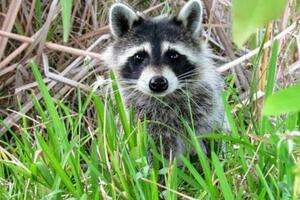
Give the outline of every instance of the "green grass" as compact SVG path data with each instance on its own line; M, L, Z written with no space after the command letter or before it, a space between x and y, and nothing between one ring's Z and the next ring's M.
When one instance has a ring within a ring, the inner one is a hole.
M60 0L60 4L62 9L63 29L64 29L63 34L63 40L65 43L69 40L68 39L71 29L71 23L72 5L73 5L72 0Z

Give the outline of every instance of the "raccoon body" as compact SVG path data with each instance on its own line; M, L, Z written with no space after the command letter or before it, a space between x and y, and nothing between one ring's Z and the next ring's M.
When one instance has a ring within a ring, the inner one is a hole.
M162 142L163 152L166 157L170 155L177 157L188 152L188 146L182 120L188 121L195 129L197 134L205 134L217 131L227 131L227 124L224 115L221 93L223 86L222 80L210 58L211 52L201 39L202 6L200 0L190 0L181 10L177 16L162 16L154 18L150 18L137 13L130 8L122 4L115 4L111 7L109 16L111 33L114 41L102 54L105 64L116 72L124 102L127 107L133 106L137 118L149 120L148 131L158 146ZM210 144L204 140L199 140L203 150L208 154L210 150Z

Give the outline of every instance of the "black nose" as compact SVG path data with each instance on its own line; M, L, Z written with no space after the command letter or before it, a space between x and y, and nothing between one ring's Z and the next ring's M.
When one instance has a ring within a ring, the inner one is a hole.
M155 76L150 80L149 85L150 89L154 92L162 92L168 89L168 81L165 77L161 76Z

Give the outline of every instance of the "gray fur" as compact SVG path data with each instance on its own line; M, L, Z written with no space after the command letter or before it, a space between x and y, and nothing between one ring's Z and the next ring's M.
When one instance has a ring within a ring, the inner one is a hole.
M118 34L114 41L103 53L103 59L105 64L116 71L124 101L127 107L131 106L135 107L136 117L142 119L146 116L149 121L148 126L148 130L158 147L161 139L163 143L164 153L167 158L171 151L173 156L177 157L188 152L188 143L186 139L187 136L182 125L181 117L194 125L197 134L203 134L214 133L217 131L228 132L228 125L224 113L221 92L223 88L223 83L221 78L217 71L211 58L211 52L208 48L197 35L201 32L202 9L201 2L197 0L190 0L176 17L147 18L147 17L136 15L139 18L135 19L127 33ZM177 77L178 84L177 88L174 92L165 95L147 94L137 87L137 85L142 73L147 68L151 68L156 73L160 73L166 68L171 69ZM173 65L167 66L164 62L163 44L166 42L172 46L169 48L176 48L185 60L183 68L190 68L193 73L182 80L180 75L182 68ZM150 55L145 65L138 68L133 68L130 64L131 55L129 54L134 48L146 44L145 48ZM204 151L209 155L210 147L205 140L201 140L200 143ZM110 22L113 22L112 18L121 10L123 15L123 9L112 9L110 16ZM110 24L111 30L115 36L118 29L115 24ZM128 53L128 57L127 62L122 63L121 61ZM134 11L127 11L125 13L133 13ZM160 122L155 124L153 121ZM151 53L148 49L149 46Z
M137 14L132 10L128 7L122 4L117 3L112 6L110 10L110 21L109 21L111 32L115 37L120 37L130 30L135 20L139 19L138 18Z
M182 8L177 18L179 20L181 20L186 28L191 30L194 34L192 34L196 37L198 37L200 35L202 22L202 14L203 16L202 10L203 10L201 1L199 0L191 0Z

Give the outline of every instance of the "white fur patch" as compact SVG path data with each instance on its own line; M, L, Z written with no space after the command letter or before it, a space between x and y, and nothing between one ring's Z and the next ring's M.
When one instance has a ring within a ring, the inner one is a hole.
M107 47L101 54L101 59L104 63L107 66L105 67L112 68L110 69L116 68L116 61L114 60L113 51L113 47L111 46Z
M149 42L145 42L147 43L144 43L138 46L136 46L126 49L126 51L121 54L118 59L118 65L121 66L125 64L130 57L134 56L137 52L141 51L145 51L146 52L150 55L151 55L151 44Z
M177 43L163 42L162 45L162 53L164 53L170 49L172 49L176 51L182 55L186 56L188 59L194 63L198 63L199 61L199 56L197 51L197 53L195 52L185 44Z
M108 47L101 55L104 62L110 69L115 69L126 64L126 63L130 57L134 56L137 52L142 51L146 51L150 56L151 54L151 44L148 42L146 42L138 46L135 46L127 48L125 51L119 52L120 55L117 58L114 54L114 50L112 46Z
M139 90L149 95L158 96L164 96L173 92L178 88L179 82L178 84L178 79L173 71L167 67L163 67L163 69L161 72L159 69L155 69L154 67L149 66L144 69L139 79L137 84ZM157 94L152 92L150 88L149 89L149 84L150 80L155 76L161 76L165 77L168 81L169 85L168 84L168 88L165 92Z
M169 68L168 67L164 67L162 72L162 76L163 76L168 80L169 86L165 93L166 94L164 95L169 94L175 91L178 87L178 79L174 72Z

